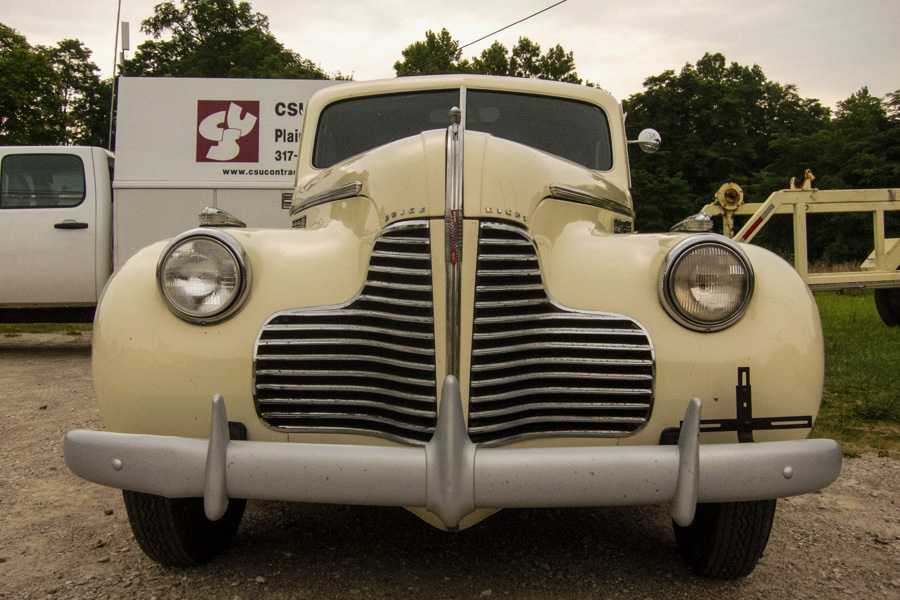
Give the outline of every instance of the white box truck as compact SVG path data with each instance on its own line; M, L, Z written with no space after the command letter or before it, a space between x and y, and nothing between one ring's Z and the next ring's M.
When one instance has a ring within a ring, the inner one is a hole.
M234 214L251 227L290 227L288 212L293 186L303 107L313 92L338 82L327 80L269 80L174 78L120 78L117 108L117 133L115 157L104 149L80 147L0 147L0 322L90 322L100 293L115 265L120 265L141 248L197 225L199 212L209 206Z

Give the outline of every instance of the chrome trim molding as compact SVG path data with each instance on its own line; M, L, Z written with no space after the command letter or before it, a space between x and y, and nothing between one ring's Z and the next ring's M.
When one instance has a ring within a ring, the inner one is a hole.
M314 195L306 199L300 199L298 203L291 208L290 213L291 217L310 208L323 204L338 200L350 198L359 195L363 187L361 181L353 181L353 182L336 187Z
M553 198L580 203L611 211L632 218L636 217L634 211L630 208L618 202L589 193L574 187L562 184L549 184L550 193Z

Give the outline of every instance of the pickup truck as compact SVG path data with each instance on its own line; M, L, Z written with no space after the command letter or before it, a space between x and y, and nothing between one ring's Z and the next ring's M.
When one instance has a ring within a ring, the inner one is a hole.
M249 499L404 507L439 529L454 531L475 525L501 508L668 504L681 557L701 577L736 578L751 573L766 546L778 498L820 490L840 475L842 449L833 440L807 439L822 400L824 361L822 328L811 292L791 266L771 252L711 233L708 217L687 218L668 234L636 234L624 117L620 105L604 90L563 83L500 77L453 75L351 83L318 91L305 111L288 229L246 229L238 217L205 210L198 227L140 251L109 280L94 325L93 377L106 431L70 431L65 442L66 462L74 474L121 490L136 542L149 557L166 565L200 565L227 549ZM650 130L635 141L649 151L659 146L659 136Z
M110 152L96 147L29 147L0 147L0 239L2 243L2 259L0 263L0 322L91 322L100 293L112 271L112 187L114 159Z

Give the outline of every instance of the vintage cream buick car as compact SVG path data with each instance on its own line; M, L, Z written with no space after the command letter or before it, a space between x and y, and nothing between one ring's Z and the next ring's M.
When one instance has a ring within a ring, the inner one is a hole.
M69 431L64 449L70 469L88 480L122 489L135 538L151 559L180 566L208 561L228 545L249 499L406 507L433 525L451 531L471 526L500 508L668 504L679 548L688 566L703 576L731 578L749 574L766 546L777 499L829 486L841 469L841 449L835 441L806 439L817 413L823 384L823 341L817 309L808 289L785 261L756 246L740 245L712 233L703 218L688 219L667 234L635 234L623 113L609 93L578 85L500 77L438 76L332 86L316 94L305 111L290 229L253 230L221 211L205 210L200 227L143 250L115 273L104 293L94 325L93 369L96 392L107 431ZM648 150L660 139L650 130L638 141Z

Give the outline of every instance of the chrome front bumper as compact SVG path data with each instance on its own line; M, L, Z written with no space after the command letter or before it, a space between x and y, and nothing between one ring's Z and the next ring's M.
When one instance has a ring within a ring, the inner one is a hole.
M841 446L831 439L739 444L699 445L700 401L694 398L688 404L677 446L533 448L476 448L466 433L458 381L451 376L444 381L436 433L425 447L389 447L242 441L230 441L224 399L214 396L209 440L176 437L77 430L67 433L64 447L67 466L79 477L107 486L169 497L204 497L207 517L214 520L224 515L229 498L413 507L425 507L451 529L477 508L592 506L668 504L674 520L682 526L691 523L697 503L757 500L799 495L828 487L841 473Z

